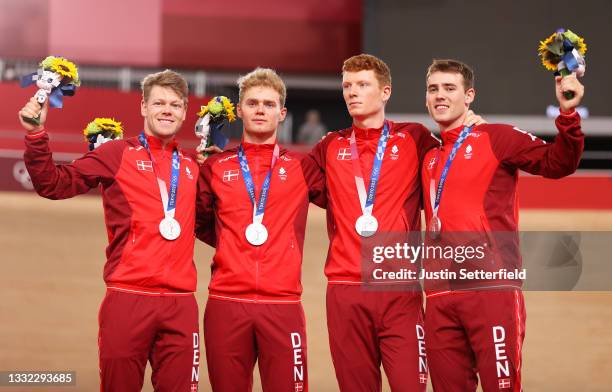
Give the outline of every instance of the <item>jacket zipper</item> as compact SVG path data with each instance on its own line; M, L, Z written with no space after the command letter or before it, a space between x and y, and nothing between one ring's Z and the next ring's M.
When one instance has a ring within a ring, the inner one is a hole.
M259 246L256 250L255 265L255 301L258 302L259 292L259 265L260 251ZM254 180L254 188L256 183L257 183L259 179L260 161L258 154L255 154L255 175L258 180ZM257 189L255 187L255 203L259 202L257 198L258 194Z

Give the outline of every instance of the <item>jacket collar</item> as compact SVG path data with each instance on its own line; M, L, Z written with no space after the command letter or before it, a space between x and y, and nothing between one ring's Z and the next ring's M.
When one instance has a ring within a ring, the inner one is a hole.
M176 147L177 149L178 144L175 138L174 137L167 143L165 147L162 148L162 141L156 137L154 136L145 134L145 136L149 145L152 150L168 150L173 151Z
M384 123L382 127L376 128L360 128L354 125L352 126L352 130L354 130L356 138L361 139L378 139L381 135ZM389 123L390 133L392 132L394 123L388 120L384 120Z
M250 151L254 152L267 151L272 151L277 143L277 139L275 139L273 143L261 143L263 144L250 143L245 141L243 135L241 142L243 148L245 152Z
M451 129L444 131L441 133L441 137L443 142L443 145L451 144L455 143L464 127L462 124L461 126Z

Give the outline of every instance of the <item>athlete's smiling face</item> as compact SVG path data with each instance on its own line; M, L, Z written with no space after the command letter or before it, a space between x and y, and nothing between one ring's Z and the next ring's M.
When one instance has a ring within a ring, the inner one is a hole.
M427 108L431 116L438 124L442 130L456 128L462 124L470 105L474 101L475 92L474 88L465 89L463 76L459 73L453 72L442 72L438 71L431 74L427 80L426 103Z
M384 111L385 105L391 94L391 86L381 86L373 70L363 70L355 72L344 72L342 82L343 96L350 115L355 119L363 119L375 116Z
M151 89L147 100L142 99L141 106L141 113L144 118L144 129L146 134L156 137L162 140L169 140L178 132L186 116L186 104L182 98L171 88L154 85Z

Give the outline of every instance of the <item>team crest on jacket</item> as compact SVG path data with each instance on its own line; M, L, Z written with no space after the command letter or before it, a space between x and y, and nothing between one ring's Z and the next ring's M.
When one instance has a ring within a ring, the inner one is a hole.
M193 176L191 172L191 171L188 166L185 166L185 170L187 177L191 180L193 180Z
M278 171L279 178L283 181L285 181L287 178L287 172L284 167L280 167Z
M239 174L239 170L237 169L233 169L235 170L226 170L223 172L223 176L222 178L223 182L229 182L238 180Z
M428 167L429 171L430 169L431 171L436 163L437 159L438 158L434 156L434 157L431 158L429 162L427 167Z
M351 158L351 153L350 148L339 148L337 158L337 160L350 160Z
M393 145L392 149L391 147L391 152L390 156L391 160L397 160L399 157L399 149L397 145Z
M464 157L467 161L467 159L471 159L472 155L472 151L473 149L471 145L469 143L465 151Z

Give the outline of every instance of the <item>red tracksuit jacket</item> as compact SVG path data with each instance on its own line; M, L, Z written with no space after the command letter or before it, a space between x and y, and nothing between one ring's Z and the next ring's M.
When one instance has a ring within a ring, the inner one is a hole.
M195 199L197 184L198 164L180 152L181 162L177 203L175 218L181 226L181 235L174 241L165 240L159 233L158 226L164 215L160 192L150 157L136 137L106 143L69 164L55 166L49 146L47 133L43 131L25 136L26 149L24 159L35 188L39 195L49 199L65 199L84 193L100 185L102 194L109 244L106 250L107 260L104 269L104 277L107 287L130 292L150 294L177 294L195 292L198 275L193 261ZM147 137L151 150L160 170L161 177L169 186L172 152L176 144L171 144L162 149L158 139Z
M299 302L302 290L301 281L302 254L307 214L310 200L320 206L325 207L324 177L314 162L309 157L280 148L280 156L273 170L263 222L268 231L268 240L260 246L254 246L248 243L245 236L245 230L252 221L253 207L244 183L237 154L237 147L209 157L201 167L197 207L196 232L199 238L217 249L211 265L212 274L208 292L211 298L248 302L275 303L288 303ZM255 187L256 199L259 200L262 184L270 168L274 144L252 144L242 142Z
M325 269L325 273L330 284L358 284L362 282L361 271L361 238L355 230L355 222L362 213L354 177L349 140L353 127L333 133L316 145L310 155L326 174L328 232L330 243ZM378 232L399 232L420 230L420 219L421 197L419 172L421 163L426 151L440 144L423 125L414 123L391 123L390 134L384 156L378 186L376 192L373 213L379 222ZM359 159L367 188L382 127L378 129L355 129Z
M584 146L584 135L581 130L579 114L575 112L570 115L561 115L555 120L559 133L554 142L549 144L538 138L511 125L495 124L484 124L473 129L459 149L453 161L442 193L438 215L442 223L442 231L456 233L460 232L485 233L497 261L488 266L487 270L521 268L521 258L518 246L518 203L517 186L519 169L549 178L559 178L573 173L578 166ZM443 144L441 148L429 151L426 155L422 169L422 181L425 211L428 226L432 215L432 204L430 194L430 182L433 177L437 188L445 162L462 129L460 127L442 133ZM459 283L462 289L486 286L503 285L520 286L520 281L497 280L493 281L468 281ZM427 270L428 264L425 260L424 265ZM436 289L436 294L442 291Z

